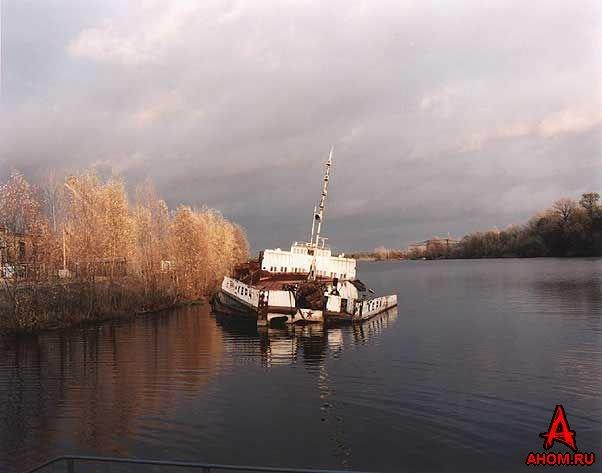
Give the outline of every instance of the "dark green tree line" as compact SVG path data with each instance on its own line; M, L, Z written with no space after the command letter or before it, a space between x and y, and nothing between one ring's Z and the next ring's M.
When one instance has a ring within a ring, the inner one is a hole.
M602 256L602 208L600 204L600 196L597 192L584 193L578 202L573 199L563 198L555 202L551 208L532 217L526 225L513 226L501 231L494 230L466 235L454 249L449 256L457 258L508 257L569 256Z

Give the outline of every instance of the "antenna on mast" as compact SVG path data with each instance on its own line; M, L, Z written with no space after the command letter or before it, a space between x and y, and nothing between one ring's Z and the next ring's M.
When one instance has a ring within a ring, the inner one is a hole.
M332 145L331 147L328 160L325 165L325 171L323 179L323 186L317 211L314 212L314 222L316 225L314 236L313 225L312 226L312 237L311 242L312 246L317 247L320 240L321 225L322 225L327 195L330 176L330 169L332 164L332 160L334 148Z
M328 160L325 165L325 170L321 195L319 205L315 207L312 222L312 230L310 240L308 245L310 248L310 254L313 255L307 280L312 281L316 279L316 253L321 239L323 248L325 239L320 237L321 228L324 212L330 177L330 170L332 163L332 159L334 148L332 145L331 147Z

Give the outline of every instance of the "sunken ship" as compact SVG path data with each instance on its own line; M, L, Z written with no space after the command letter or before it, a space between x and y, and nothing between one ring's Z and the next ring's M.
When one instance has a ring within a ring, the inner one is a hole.
M321 234L323 224L333 159L332 147L325 167L320 198L314 209L309 241L292 243L290 250L266 249L260 252L258 258L236 268L232 277L224 277L221 288L212 299L213 310L221 314L251 319L261 326L277 323L297 324L302 323L325 323L329 324L362 322L397 306L397 295L376 296L356 276L356 260L343 254L334 255Z

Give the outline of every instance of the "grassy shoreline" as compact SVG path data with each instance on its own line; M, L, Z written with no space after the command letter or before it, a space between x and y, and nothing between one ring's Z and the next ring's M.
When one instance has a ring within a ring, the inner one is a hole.
M34 284L5 284L0 289L0 334L33 333L56 330L120 319L124 320L143 315L161 312L188 305L201 304L206 303L209 296L202 296L198 298L189 298L175 297L166 293L144 291L140 286L130 285L123 281L105 281L97 283L83 283L79 282Z
M205 296L202 298L194 301L182 302L169 306L162 307L151 310L130 312L106 313L94 318L84 318L78 319L74 318L67 322L63 321L50 324L46 324L34 327L16 327L0 326L0 336L23 335L34 335L38 334L82 327L99 325L107 322L121 320L126 321L135 319L139 317L160 314L172 310L188 306L208 304L209 298Z

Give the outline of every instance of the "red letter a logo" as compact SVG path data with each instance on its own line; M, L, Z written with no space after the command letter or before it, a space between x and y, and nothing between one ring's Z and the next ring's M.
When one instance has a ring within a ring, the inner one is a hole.
M574 451L577 451L575 439L576 432L572 430L571 431L568 423L564 409L562 405L556 405L556 407L548 431L540 434L539 436L545 439L544 442L544 447L546 450L551 448L554 442L557 441L566 445Z

